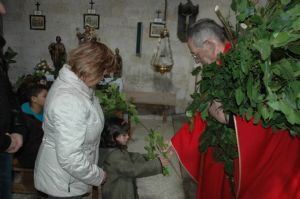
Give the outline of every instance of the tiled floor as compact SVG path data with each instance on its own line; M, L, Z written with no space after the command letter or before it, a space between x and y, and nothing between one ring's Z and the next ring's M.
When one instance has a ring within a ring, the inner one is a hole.
M183 180L181 176L177 176L171 168L171 175L169 176L158 175L150 177L138 179L137 183L140 199L190 199L194 198L195 187L194 183L189 181L188 192L190 192L188 195L184 196L183 185ZM166 139L168 139L174 134L182 124L184 118L180 117L168 117L167 122L162 122L162 118L158 116L141 116L140 118L143 124L148 128L156 129L163 134ZM144 139L147 133L144 128L140 125L136 125L132 124L132 129L133 141L130 142L129 147L129 151L144 153L145 152L144 147L146 143ZM13 199L35 199L39 197L33 195L27 194L13 194ZM180 167L178 161L174 155L172 161L177 171L180 172ZM186 176L184 181L186 182Z

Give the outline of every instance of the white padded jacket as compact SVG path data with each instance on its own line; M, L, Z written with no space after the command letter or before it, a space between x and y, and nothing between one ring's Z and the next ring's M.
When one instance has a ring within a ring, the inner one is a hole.
M36 189L50 195L60 197L78 196L86 193L91 190L91 185L99 186L104 178L104 173L102 169L97 166L99 146L100 139L104 124L104 118L102 110L97 99L94 94L94 90L87 87L83 81L81 80L70 70L68 65L64 65L64 67L60 70L59 75L49 91L44 108L44 121L43 125L44 135L42 143L39 150L35 165L34 174L34 181Z

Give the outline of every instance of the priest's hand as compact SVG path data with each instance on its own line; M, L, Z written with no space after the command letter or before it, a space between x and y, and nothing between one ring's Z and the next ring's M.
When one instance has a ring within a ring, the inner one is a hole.
M215 101L212 101L209 107L209 114L213 117L219 122L223 124L227 124L226 118L224 113L223 111L223 107L221 103L214 100Z

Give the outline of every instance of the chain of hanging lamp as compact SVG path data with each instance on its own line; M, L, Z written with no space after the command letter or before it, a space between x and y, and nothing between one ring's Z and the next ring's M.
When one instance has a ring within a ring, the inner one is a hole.
M167 0L165 0L165 8L164 8L164 21L165 21L165 24L167 20L167 6L169 5L167 4ZM166 24L165 25L166 25Z

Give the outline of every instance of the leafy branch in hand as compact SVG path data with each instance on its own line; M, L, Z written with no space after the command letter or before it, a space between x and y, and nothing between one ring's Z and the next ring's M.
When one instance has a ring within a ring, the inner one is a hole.
M97 90L95 94L97 98L98 98L104 113L105 117L108 118L115 117L118 111L126 114L128 114L132 121L136 123L140 122L139 121L137 110L136 111L135 105L127 101L125 94L120 92L117 85L115 84L111 84L106 88L101 90Z
M163 137L160 132L157 131L152 129L148 129L143 125L142 125L148 132L148 134L146 138L145 139L148 143L148 145L144 147L147 152L147 159L150 160L158 158L160 155L167 159L170 165L178 177L180 177L180 176L172 162L171 162L169 158L169 154L168 150L166 150L169 146L165 141ZM169 168L165 166L163 168L163 175L165 176L169 176L170 174Z

